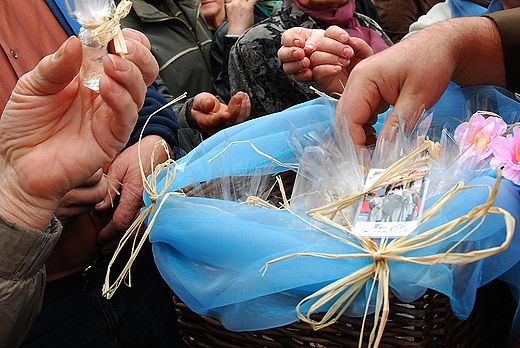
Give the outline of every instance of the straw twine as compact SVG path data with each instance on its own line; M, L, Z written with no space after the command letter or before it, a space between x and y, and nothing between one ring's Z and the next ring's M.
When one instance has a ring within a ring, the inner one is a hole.
M127 286L131 286L131 282L130 269L141 248L144 244L153 226L162 207L170 196L185 196L184 192L167 192L176 175L177 164L174 160L170 159L154 168L154 160L152 154L152 173L147 179L142 166L140 146L138 146L138 153L141 176L143 181L144 189L148 195L151 203L148 207L141 211L138 217L127 230L120 241L109 264L102 291L103 296L110 299L124 281ZM123 248L128 242L132 242L131 254L129 260L113 284L110 284L110 275L111 267L119 254ZM229 144L224 150L220 152L208 161L209 163L222 154L230 147L244 142L249 144L253 150L272 161L282 166L295 169L295 167L290 165L286 165L272 157L260 151L249 141L237 141ZM250 197L244 204L260 206L271 209L279 209L257 197ZM144 126L139 139L139 145L144 130L150 118L161 110L170 105L185 97L186 92L182 96L173 100L152 114L148 119ZM158 176L163 172L166 173L164 186L160 192L157 191ZM147 227L138 240L140 230L146 219L155 211L151 218ZM157 146L164 146L168 153L164 140L155 144L153 155ZM284 202L288 202L285 194L283 194ZM280 178L277 179L280 184Z
M90 36L92 41L98 41L101 47L106 47L113 38L115 52L123 57L128 53L120 25L120 20L127 16L132 6L132 2L129 0L122 0L117 7L115 11L104 16L102 21L98 23L86 24L81 24L84 28L90 31Z
M185 98L187 94L186 92L169 102L151 114L148 118L144 125L139 138L138 147L138 161L140 168L140 172L144 188L152 202L147 208L143 210L135 221L130 226L122 237L109 264L102 289L102 296L110 299L118 288L124 281L127 286L131 287L131 277L130 270L133 263L139 252L146 241L158 214L162 206L169 196L176 195L184 195L181 193L173 192L165 193L176 176L176 166L175 161L170 158L166 161L154 167L155 163L154 156L158 147L162 147L169 156L169 149L167 143L163 140L156 143L153 150L151 160L151 174L147 180L141 158L141 140L145 129L151 118L162 110ZM112 285L110 283L110 274L111 268L117 257L123 248L128 242L132 243L130 258L121 272ZM146 219L156 207L158 200L163 197L159 205L148 226L140 236L139 232ZM163 188L159 193L157 189L158 175L164 171L166 173L165 184Z

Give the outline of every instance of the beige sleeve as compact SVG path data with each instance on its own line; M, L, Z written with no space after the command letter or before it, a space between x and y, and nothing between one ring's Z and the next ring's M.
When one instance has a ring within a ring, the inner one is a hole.
M20 345L35 319L41 309L46 279L45 263L61 234L62 225L55 217L46 231L26 228L4 221L0 217L0 314L0 347L16 347Z

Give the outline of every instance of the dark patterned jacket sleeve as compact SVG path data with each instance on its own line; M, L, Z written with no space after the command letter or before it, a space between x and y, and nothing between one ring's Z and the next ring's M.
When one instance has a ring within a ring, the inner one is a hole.
M276 55L281 45L281 35L287 29L294 26L314 27L315 23L302 17L292 17L290 11L282 11L279 16L275 16L267 19L254 26L244 33L231 49L229 60L229 74L231 94L241 91L248 93L251 99L252 110L250 118L254 118L277 112L315 97L314 92L309 88L310 84L300 84L294 78L283 71L282 64Z

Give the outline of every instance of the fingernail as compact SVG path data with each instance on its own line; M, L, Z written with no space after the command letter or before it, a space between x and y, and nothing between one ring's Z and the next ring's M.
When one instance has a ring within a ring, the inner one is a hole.
M60 47L54 54L53 57L55 59L59 59L64 54L66 47L67 46L69 41L70 41L71 37L69 37Z
M140 37L137 31L133 29L129 28L123 28L123 34L125 38L126 39L130 38L138 41L140 40Z
M134 43L133 42L129 40L125 40L125 42L127 50L127 54L130 54L134 52L136 48Z
M106 200L102 200L100 203L99 201L95 206L96 211L98 209L102 209L104 205L105 201Z
M353 49L349 46L350 47L345 47L343 50L343 55L346 57L352 57L354 53Z
M114 67L117 71L125 72L130 70L130 63L126 60L119 57L117 57L114 55L108 54L110 55L108 55Z
M343 57L339 58L338 62L339 60L339 62L342 66L346 66L350 64L350 59L342 58Z
M343 33L341 34L340 35L340 41L343 42L347 42L349 39L349 35L345 34L347 33Z

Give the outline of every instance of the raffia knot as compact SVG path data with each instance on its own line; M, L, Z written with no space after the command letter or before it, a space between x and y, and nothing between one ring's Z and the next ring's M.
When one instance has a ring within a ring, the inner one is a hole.
M372 259L374 263L377 263L384 260L385 259L383 255L383 250L379 249L376 250L376 251L372 253Z
M149 196L150 201L155 205L156 204L158 199L159 199L159 194L155 192L147 192Z
M114 40L114 48L116 53L124 57L128 53L120 25L120 20L127 16L132 6L132 2L129 0L122 0L117 7L115 11L104 16L102 21L98 23L86 24L82 24L83 27L91 32L90 34L93 41L98 41L101 47L106 47L111 40Z

